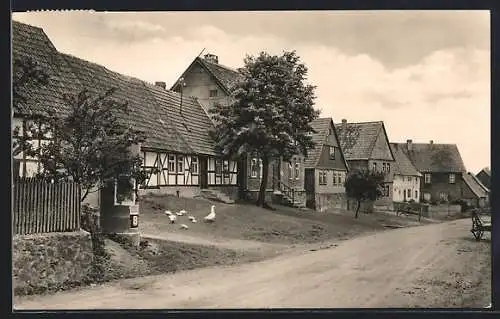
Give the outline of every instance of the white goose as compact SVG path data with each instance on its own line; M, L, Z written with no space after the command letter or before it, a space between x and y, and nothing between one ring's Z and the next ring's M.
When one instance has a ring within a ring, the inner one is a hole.
M211 208L211 213L204 217L204 221L207 222L214 222L216 217L215 206L216 205L212 205Z
M168 217L170 221L172 224L175 223L175 222L177 218L175 215L168 215Z

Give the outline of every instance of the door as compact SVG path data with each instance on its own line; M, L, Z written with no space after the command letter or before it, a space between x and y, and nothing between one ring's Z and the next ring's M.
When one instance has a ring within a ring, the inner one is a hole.
M304 186L306 194L306 207L313 209L315 209L315 170L313 169L306 169L305 172Z
M200 182L200 188L204 189L208 188L208 158L205 156L201 156L199 157L200 163L200 176L199 174Z

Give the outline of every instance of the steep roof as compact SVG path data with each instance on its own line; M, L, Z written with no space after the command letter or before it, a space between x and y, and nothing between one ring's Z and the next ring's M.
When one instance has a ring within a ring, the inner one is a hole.
M394 173L398 175L409 176L422 176L418 171L413 165L408 157L405 153L400 144L394 143L390 143L390 146L395 159Z
M308 155L304 162L305 167L315 167L320 159L321 153L323 146L327 139L329 135L329 130L331 126L336 139L340 143L335 127L331 118L319 118L314 120L310 124L313 129L316 132L312 134L312 139L316 146L308 151ZM342 158L347 168L348 166L342 153Z
M25 103L20 103L19 108L14 110L16 116L28 115L31 111L37 114L43 113L48 107L53 108L62 113L66 112L67 108L63 99L63 95L74 91L76 86L78 86L78 80L71 71L66 62L62 59L57 50L44 32L43 29L14 21L12 21L12 55L13 59L18 59L31 58L40 65L49 77L49 83L45 86L36 88L30 87L25 88L21 92L26 99Z
M411 150L408 150L406 143L398 143L401 148L409 158L416 169L422 173L427 172L450 172L461 173L466 172L466 169L456 144L442 144L412 143Z
M382 121L375 121L373 122L345 123L339 123L335 124L335 129L337 130L342 150L347 160L366 160L371 158L374 147L380 132L384 133L386 140L387 136L384 125Z
M217 63L213 63L201 57L196 57L194 60L183 73L182 78L190 70L195 63L200 64L207 72L213 76L215 80L228 95L230 95L236 83L244 77L236 70L226 66ZM171 90L175 90L178 85L178 79L171 88Z
M481 183L472 173L468 172L469 173L463 174L463 179L465 183L469 188L472 192L474 194L479 198L487 197L488 196L488 192L487 188L483 185Z
M184 138L186 142L195 153L210 155L217 155L215 151L214 141L210 137L208 133L214 127L205 111L195 98L182 96L182 114L180 108L180 103L181 99L180 94L175 92L166 90L154 85L146 84L146 87L151 93L159 105L166 111L167 117L175 126L175 128Z
M117 89L113 97L120 101L129 103L130 114L116 114L121 121L145 133L147 139L142 145L146 147L184 153L199 153L209 155L215 155L214 143L208 135L208 131L213 127L210 119L196 99L188 97L183 97L183 111L184 117L180 117L180 98L179 94L156 87L141 80L111 71L102 66L67 54L59 53L41 29L16 22L12 30L17 30L13 35L13 43L18 49L13 52L14 57L28 54L38 61L51 72L51 78L49 82L49 91L45 88L32 89L30 98L24 107L28 110L39 112L47 107L54 107L60 110L68 110L62 98L63 93L71 93L76 94L85 88L94 94L100 94L113 87ZM31 37L36 40L36 44L27 45L22 42L34 42Z

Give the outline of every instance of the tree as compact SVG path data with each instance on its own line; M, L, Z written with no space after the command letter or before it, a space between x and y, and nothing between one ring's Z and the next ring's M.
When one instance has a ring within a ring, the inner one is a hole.
M367 200L371 200L373 201L382 196L383 192L383 186L385 175L381 172L374 172L367 170L358 170L349 174L344 184L348 198L353 198L357 200L357 206L355 214L355 218L358 218L358 214L361 202Z
M307 155L307 150L314 146L311 135L314 131L309 123L318 117L319 112L314 109L314 86L305 83L308 69L301 63L298 55L293 51L279 56L262 52L257 56L247 56L244 60L244 66L239 71L243 78L236 83L233 95L234 101L226 105L218 104L211 110L215 124L215 130L211 133L216 143L217 150L224 156L236 159L240 159L247 155L255 156L262 161L262 176L257 203L258 206L267 207L265 196L270 160L282 157L284 161L289 161L293 155L300 154Z
M19 129L14 132L23 152L30 156L37 157L42 166L41 177L57 181L70 179L80 184L83 190L81 200L85 199L89 193L99 190L109 182L114 182L121 173L129 174L140 183L145 179L141 169L142 160L140 156L131 153L130 147L137 145L144 140L142 134L120 121L119 117L128 114L128 105L117 101L113 96L115 89L109 89L102 94L95 96L84 90L75 95L69 94L63 97L68 107L68 115L62 115L52 109L48 109L46 114L32 115L32 124L27 127L26 134L19 134ZM39 146L30 142L34 138L42 140Z
M13 98L13 111L18 112L23 104L27 102L26 91L32 88L39 88L49 84L49 76L41 66L31 57L25 57L23 58L15 58L13 62L12 90ZM18 142L14 139L13 144L13 156L17 155L22 151Z

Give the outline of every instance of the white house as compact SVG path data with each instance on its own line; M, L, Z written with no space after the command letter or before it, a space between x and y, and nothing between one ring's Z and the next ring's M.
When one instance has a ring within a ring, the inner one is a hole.
M419 203L420 193L420 183L421 175L403 151L398 143L390 143L391 149L395 158L395 162L393 186L393 202L407 202L411 200Z

